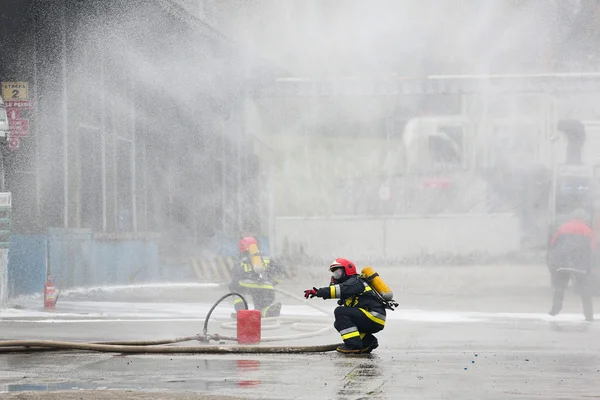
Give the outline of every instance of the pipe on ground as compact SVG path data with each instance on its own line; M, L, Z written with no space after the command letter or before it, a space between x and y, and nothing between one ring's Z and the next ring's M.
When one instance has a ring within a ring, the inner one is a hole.
M301 353L326 352L335 350L340 344L319 345L313 346L175 346L153 345L123 345L60 341L44 340L8 340L4 341L0 341L0 349L10 348L13 349L27 347L31 350L31 348L39 348L104 352L137 354L158 353L167 353L218 354L253 354L260 353L265 354L282 353L286 354Z
M203 334L164 340L139 341L87 342L78 342L43 340L0 340L0 353L63 350L74 350L136 354L158 353L227 354L255 354L260 353L265 354L282 353L286 354L322 352L334 351L340 344L336 344L309 346L183 346L164 346L167 344L171 344L194 340L207 343L211 340L219 341L224 340L234 341L238 338L215 334L211 335L207 333L209 319L213 311L221 301L230 296L239 296L243 301L246 309L248 309L248 304L244 297L237 293L228 293L220 298L211 308L207 315L204 324ZM309 332L293 335L265 338L261 341L277 341L299 339L327 333L332 327L327 327L314 332ZM307 324L295 323L294 329L301 330ZM278 290L282 294L294 298L298 297L286 291ZM225 323L221 326L232 329L234 324ZM314 308L324 313L329 314L326 310L310 305Z

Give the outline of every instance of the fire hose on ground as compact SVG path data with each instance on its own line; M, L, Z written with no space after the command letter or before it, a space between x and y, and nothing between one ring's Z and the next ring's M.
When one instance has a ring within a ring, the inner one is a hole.
M289 354L333 351L338 347L339 343L325 345L305 346L260 346L256 345L226 346L213 346L209 345L197 346L166 346L172 344L195 340L205 343L212 341L240 341L239 332L237 337L208 334L208 322L213 311L223 300L231 296L237 296L241 298L245 306L245 311L250 311L246 299L238 293L228 293L216 301L209 311L204 322L203 333L196 335L164 340L136 341L82 342L43 340L0 340L0 353L17 352L50 351L71 350L122 353L136 354L153 353L160 353L227 354L249 354L282 353ZM270 342L300 339L323 334L330 330L331 326L319 330L293 335L259 338L259 342ZM293 322L291 328L295 330L306 330L311 327L314 329L314 324L305 324L298 322ZM276 324L269 324L265 326L265 330L276 329L285 318L278 317L265 320L274 320ZM224 322L220 326L225 329L238 329L235 322ZM294 298L299 298L283 290L275 289L284 295ZM310 306L324 313L329 313L318 307L312 305Z

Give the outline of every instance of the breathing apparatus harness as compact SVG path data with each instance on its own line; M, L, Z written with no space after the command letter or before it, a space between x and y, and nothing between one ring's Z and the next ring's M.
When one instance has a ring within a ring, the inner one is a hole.
M380 275L376 272L368 277L366 277L364 273L359 275L359 279L367 286L370 287L372 292L374 292L378 299L382 304L385 307L383 308L393 311L400 305L394 300L387 300L383 298L379 291L374 288L371 284L375 278Z
M369 291L374 293L378 300L384 307L384 308L393 311L400 305L393 299L389 300L383 298L379 291L371 284L375 278L379 276L376 272L368 277L362 273L357 275L358 279L362 282L365 287L365 289L370 287ZM341 306L345 304L348 306L353 305L357 302L358 298L363 293L355 295L345 300L345 301L340 299L337 303Z

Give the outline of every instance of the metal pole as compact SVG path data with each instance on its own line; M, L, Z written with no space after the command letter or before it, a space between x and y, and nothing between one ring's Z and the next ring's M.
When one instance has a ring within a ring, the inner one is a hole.
M105 71L104 60L105 56L104 52L105 50L102 39L100 42L100 70L101 80L100 84L101 88L101 182L102 214L102 231L107 232L107 196L106 149L106 106Z
M243 229L242 224L242 207L243 205L242 198L245 194L242 189L243 182L242 175L242 141L244 138L242 134L241 127L238 121L234 121L235 127L234 129L236 133L237 137L237 145L236 149L237 153L237 188L236 192L237 196L237 229L240 233ZM236 109L236 112L239 112L239 109ZM235 117L239 117L236 113ZM232 118L234 118L232 114Z
M144 218L144 222L143 226L145 231L149 231L148 224L148 175L147 152L146 141L147 129L141 129L144 134L142 137L142 155L143 175L143 179L144 195L143 202L144 208L143 212ZM147 127L147 123L144 124L144 128Z
M195 207L192 211L192 228L194 240L194 244L198 244L198 230L197 215L197 211ZM196 200L196 193L195 189L192 193L192 204L198 204Z
M113 170L112 177L113 199L112 197L113 209L113 229L117 232L119 229L119 219L118 188L118 182L119 178L118 173L118 162L117 158L118 146L120 146L119 141L117 135L114 131L112 134L113 148L113 153L112 166ZM111 117L114 122L114 111L111 110Z
M559 168L558 166L559 162L557 153L558 151L557 147L561 144L561 136L556 132L557 126L556 110L554 108L550 117L551 125L549 128L550 132L550 167L552 172L551 191L549 202L550 214L550 224L553 225L556 223L556 212L557 202L556 202L558 179Z
M40 131L39 126L40 122L39 115L39 101L38 80L37 57L37 22L38 17L34 2L32 5L33 9L33 77L34 102L35 126L34 138L35 146L35 158L36 162L35 171L36 210L36 217L39 225L41 225L41 190L40 167L40 140L39 135ZM5 190L3 186L1 190Z
M270 156L269 158L268 171L268 202L269 238L269 244L270 248L269 250L271 257L276 257L277 255L276 228L275 196L275 178L274 176L275 172L275 168L272 161Z
M133 78L133 67L130 74L131 84L131 100L132 104L131 117L131 139L130 148L131 170L131 201L132 223L133 232L137 232L137 206L136 187L137 183L136 178L136 113L135 90L135 84Z
M222 176L221 182L222 188L221 192L222 202L222 232L224 235L227 234L226 211L226 197L227 193L226 186L227 182L226 177L226 162L225 158L226 154L225 149L226 147L225 124L222 118L221 121L221 130L220 134L221 138L221 172Z
M117 157L118 149L120 145L118 137L119 137L118 131L114 130L111 132L112 148L112 193L113 223L113 230L118 232L119 228L119 218L118 187L119 175L118 162ZM111 119L113 122L113 129L119 129L118 130L122 129L122 125L120 124L115 128L114 125L114 121L116 120L115 113L115 109L111 104Z
M62 14L61 18L62 32L62 67L63 91L62 114L63 130L62 134L63 140L63 185L64 193L63 222L64 228L69 228L69 196L68 151L68 101L67 78L67 60L66 37L66 0L63 0L62 5Z

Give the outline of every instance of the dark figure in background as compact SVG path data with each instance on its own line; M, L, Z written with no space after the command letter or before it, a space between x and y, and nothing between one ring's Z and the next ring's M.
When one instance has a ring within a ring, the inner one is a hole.
M585 221L586 217L585 212L580 209L575 211L569 221L559 226L550 240L548 251L548 265L551 275L552 285L554 290L552 310L548 313L553 316L558 314L562 308L565 290L572 279L581 297L584 316L587 321L593 321L592 280L590 275L592 264L593 253L595 249L595 239L592 229Z
M334 326L345 342L335 350L342 353L369 353L378 347L378 342L373 333L379 332L384 328L386 316L385 306L373 291L369 284L359 277L355 265L347 259L337 258L331 265L329 269L332 274L331 282L329 286L318 289L316 288L305 290L304 294L305 298L320 297L324 299L338 298L339 307L336 307L334 313L335 317Z
M239 253L239 260L234 266L232 272L232 280L230 284L230 291L251 296L255 309L260 310L263 317L275 317L280 315L282 305L280 302L274 303L275 297L274 286L282 274L282 267L263 256L259 249L257 240L253 237L245 237L239 241L238 245ZM236 298L233 303L236 312L244 308L243 300Z
M567 139L566 156L566 164L573 165L582 165L582 152L586 139L585 125L580 120L560 120L557 127L559 131L562 131Z

